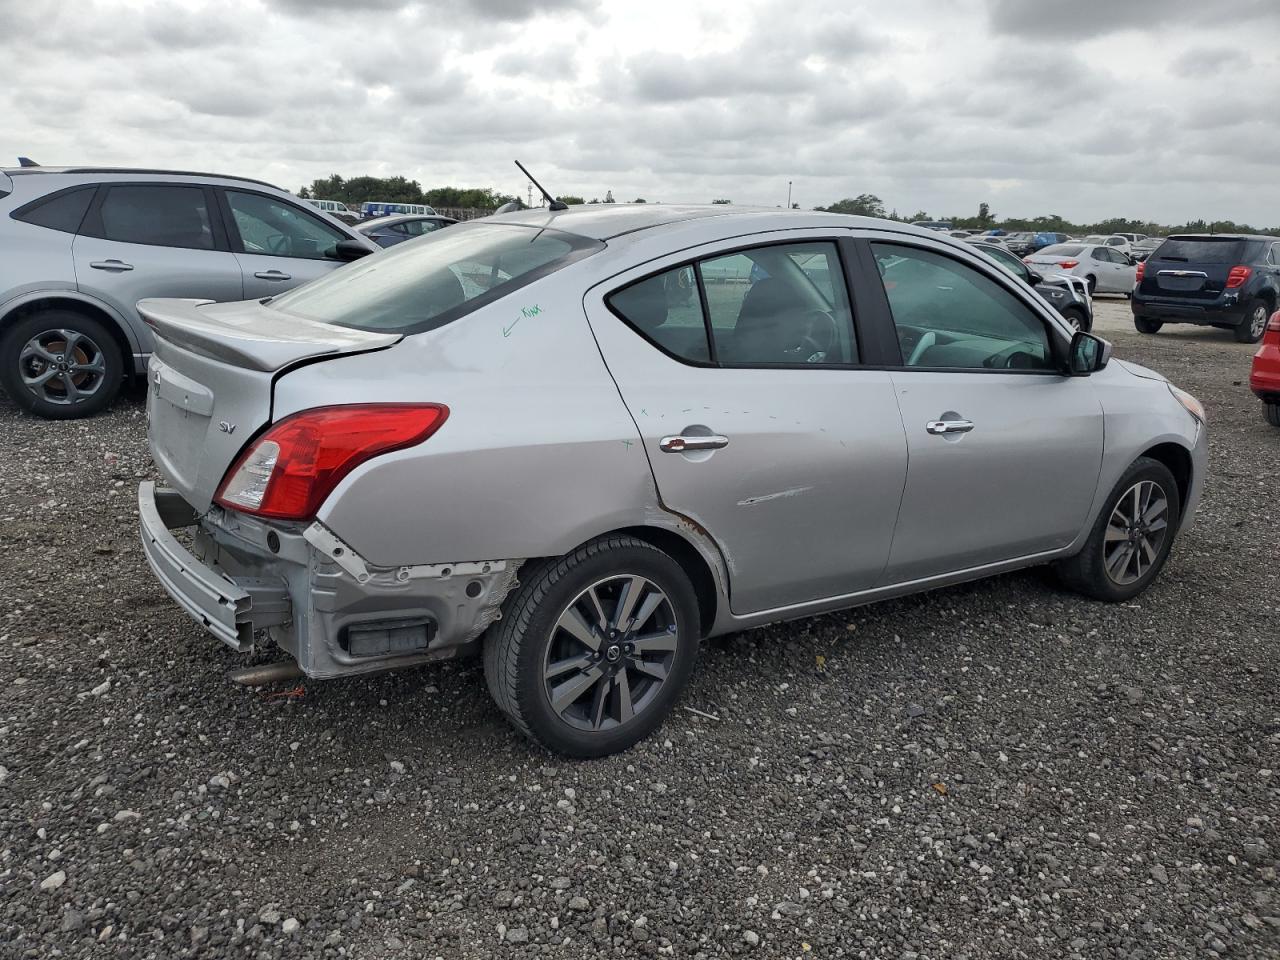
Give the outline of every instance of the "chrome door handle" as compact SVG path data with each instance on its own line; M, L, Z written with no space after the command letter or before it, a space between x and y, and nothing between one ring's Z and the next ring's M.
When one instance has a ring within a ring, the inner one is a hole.
M931 421L926 424L926 431L933 435L942 435L954 433L966 433L972 431L975 425L972 421L961 419L956 420L943 420Z
M704 450L714 450L726 447L729 443L729 438L720 435L700 436L685 436L676 435L661 438L659 445L662 452L677 453Z
M268 271L257 272L253 275L259 279L271 281L284 281L292 279L290 275L277 270L270 270Z
M91 262L90 267L94 269L116 272L130 271L134 269L133 265L116 259L107 259L109 260Z

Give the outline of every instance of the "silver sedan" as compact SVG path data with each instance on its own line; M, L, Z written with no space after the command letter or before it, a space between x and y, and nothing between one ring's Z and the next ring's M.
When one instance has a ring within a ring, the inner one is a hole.
M239 652L270 639L313 678L338 677L482 651L494 701L522 733L566 755L597 756L625 748L658 727L689 680L700 639L1047 563L1069 587L1100 600L1127 601L1152 584L1199 501L1206 461L1205 413L1197 401L1150 370L1112 358L1104 340L1071 330L1037 294L961 241L896 223L822 213L612 205L512 213L451 227L264 302L142 301L158 342L147 376L151 450L164 482L139 487L142 540L152 569L174 599L209 631Z

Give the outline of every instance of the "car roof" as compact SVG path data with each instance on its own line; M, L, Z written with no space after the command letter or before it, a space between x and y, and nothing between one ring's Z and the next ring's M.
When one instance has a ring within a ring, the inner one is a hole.
M265 181L244 177L226 174L174 170L154 168L136 168L93 166L65 166L55 167L33 166L31 167L10 167L0 168L0 172L13 176L66 175L102 175L115 176L119 175L168 176L237 181L265 186L280 191L278 186Z
M356 228L363 231L371 227L376 227L392 225L396 223L423 220L444 220L454 223L458 222L456 219L438 214L395 214L364 220L357 224Z
M888 227L896 231L936 237L936 232L893 221L850 215L766 207L735 207L725 204L696 205L695 204L591 204L575 205L560 211L537 208L492 215L482 219L489 223L506 223L557 229L602 241L663 226L715 218L753 218L752 231L838 224L842 226Z
M1212 239L1217 240L1244 240L1274 242L1280 241L1280 237L1254 234L1220 233L1186 233L1173 235L1163 239L1192 240Z

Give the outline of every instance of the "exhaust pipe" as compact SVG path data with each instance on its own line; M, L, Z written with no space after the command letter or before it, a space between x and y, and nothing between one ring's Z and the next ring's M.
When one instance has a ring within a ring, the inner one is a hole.
M273 663L241 668L231 671L228 675L233 682L245 686L260 686L275 682L298 679L305 675L295 660L286 660Z

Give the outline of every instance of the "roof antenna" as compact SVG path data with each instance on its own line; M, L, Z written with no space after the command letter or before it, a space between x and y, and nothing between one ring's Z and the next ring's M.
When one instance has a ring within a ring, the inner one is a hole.
M18 156L18 163L21 168L37 167L40 165L28 157Z
M540 192L548 202L548 209L552 211L561 211L569 209L566 204L551 196L518 160L514 160L515 164L528 179Z

